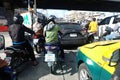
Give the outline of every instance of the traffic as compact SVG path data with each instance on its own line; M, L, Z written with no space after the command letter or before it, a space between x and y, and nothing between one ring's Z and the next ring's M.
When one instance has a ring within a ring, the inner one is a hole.
M86 80L119 80L120 78L119 69L120 43L120 26L119 21L120 23L120 19L119 15L115 15L107 17L105 17L99 21L98 20L96 16L97 15L88 15L81 18L75 17L65 20L54 15L46 16L44 14L40 13L35 14L32 8L31 10L31 7L28 11L24 9L24 10L15 13L13 17L13 21L10 25L3 24L1 25L7 27L5 31L4 28L2 32L6 32L9 37L11 44L12 45L6 46L6 34L0 34L0 50L3 50L4 58L0 58L0 80L36 80L45 79L38 75L44 73L45 70L46 72L45 77L49 74L56 76L56 75L63 75L61 76L64 77L59 79L65 80L65 79L64 75L67 74L71 73L71 75L75 75L74 78L65 78L71 80L69 79ZM23 75L21 74L30 75L28 76L37 75L37 77L34 78L35 77L29 78L29 77L22 79ZM37 70L33 73L31 69L33 69L32 66L40 72L37 72ZM45 69L42 73L42 70L39 71L39 68ZM73 67L68 68L68 66L66 67L68 64ZM27 71L27 67L30 68L26 73L23 71ZM71 60L67 62L68 58L71 58ZM74 14L78 15L76 11L76 14L73 10ZM68 57L72 53L72 57ZM48 78L44 80L49 80L49 76ZM72 50L69 48L73 48ZM75 49L75 52L71 52L74 51ZM57 79L58 76L55 78ZM83 16L82 12L81 13ZM80 19L79 21L77 20Z

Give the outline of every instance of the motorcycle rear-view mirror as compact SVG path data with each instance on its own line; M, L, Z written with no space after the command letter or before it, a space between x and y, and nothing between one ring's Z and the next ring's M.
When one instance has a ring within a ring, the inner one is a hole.
M4 49L5 45L5 39L3 35L0 35L0 50Z

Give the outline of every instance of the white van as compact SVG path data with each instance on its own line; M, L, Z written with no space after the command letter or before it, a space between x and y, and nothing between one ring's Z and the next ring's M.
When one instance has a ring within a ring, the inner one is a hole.
M119 18L120 20L120 15L114 15L116 16L112 16L104 18L98 25L98 37L99 37L104 33L107 26L111 27L113 30L118 21Z

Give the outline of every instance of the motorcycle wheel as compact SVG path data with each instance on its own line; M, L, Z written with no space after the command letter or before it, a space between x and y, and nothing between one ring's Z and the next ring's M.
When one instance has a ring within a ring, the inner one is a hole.
M42 52L42 50L40 46L38 45L40 44L36 44L35 47L35 49L38 54Z
M89 36L87 42L90 43L94 42L94 35L90 35L92 36Z
M11 80L18 80L17 76L13 77L8 78Z
M2 77L4 77L3 80L18 80L18 79L17 75L14 75L14 76L10 74L4 74L6 75ZM0 78L0 80L1 80L1 79Z
M51 65L51 73L54 74L55 74L55 63L52 67Z

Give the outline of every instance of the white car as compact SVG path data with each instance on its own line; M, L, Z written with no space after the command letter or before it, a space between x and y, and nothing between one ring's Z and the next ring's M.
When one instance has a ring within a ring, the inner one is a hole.
M110 27L114 30L117 23L118 23L118 18L120 21L120 15L115 15L113 16L107 17L102 20L98 25L99 25L98 28L98 35L100 38L102 34L105 33L105 30L108 25Z

